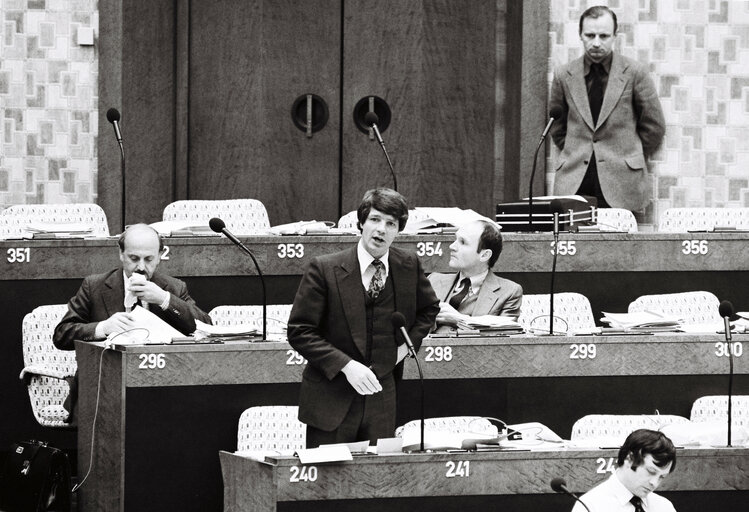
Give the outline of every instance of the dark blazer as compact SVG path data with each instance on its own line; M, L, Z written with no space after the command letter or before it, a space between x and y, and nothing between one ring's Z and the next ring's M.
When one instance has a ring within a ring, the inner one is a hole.
M55 329L54 342L56 347L63 350L74 350L74 340L95 341L95 331L97 323L107 319L116 312L125 312L124 303L125 294L122 268L119 268L104 274L93 275L86 277L75 296L68 303L68 311ZM163 311L158 305L149 304L149 310L185 335L191 334L195 329L195 319L211 324L210 317L198 307L188 293L186 284L180 280L155 271L150 280L171 294L168 309Z
M288 339L293 348L308 360L302 379L299 404L299 420L320 430L331 431L339 426L357 394L340 370L352 359L364 363L367 331L366 327L365 296L357 255L357 246L340 252L314 258L306 269L297 292L288 323ZM394 285L395 309L406 317L406 328L417 350L432 326L439 309L438 300L424 274L421 264L416 255L391 247L389 251L389 277ZM372 366L379 379L395 371L397 352L395 345L392 352L372 361Z
M561 195L576 194L585 174L591 157L595 149L597 169L602 192L610 206L636 211L643 210L652 198L650 180L647 176L646 158L659 146L665 133L665 120L655 86L645 65L614 53L598 122L594 126L584 75L584 57L577 59L555 70L549 105L550 112L558 108L565 114L553 124L550 132L557 147L562 150L555 165L554 194Z

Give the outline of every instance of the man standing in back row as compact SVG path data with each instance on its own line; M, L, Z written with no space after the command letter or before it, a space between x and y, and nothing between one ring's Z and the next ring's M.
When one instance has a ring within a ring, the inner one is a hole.
M356 247L313 259L305 271L294 301L288 324L288 339L293 348L309 361L303 373L299 402L299 420L307 424L306 445L311 448L324 444L350 442L392 437L395 429L396 403L395 383L402 369L401 363L408 353L400 333L392 325L392 314L397 311L405 315L405 327L417 350L429 331L439 310L438 301L415 254L391 247L396 235L406 226L408 207L402 195L392 189L380 188L367 191L357 212L358 223L362 236Z
M648 177L646 160L660 145L665 133L665 121L657 93L646 66L612 51L617 33L617 19L614 12L603 6L595 6L586 10L580 17L579 33L585 52L584 56L561 67L555 71L549 106L551 112L560 111L560 116L552 126L551 133L555 144L561 151L555 167L554 195L580 194L597 197L599 207L614 207L637 211L643 210L652 199L651 185Z

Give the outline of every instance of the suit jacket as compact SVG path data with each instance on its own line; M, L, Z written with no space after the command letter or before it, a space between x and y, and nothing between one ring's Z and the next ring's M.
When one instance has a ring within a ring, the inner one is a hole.
M490 271L482 284L478 294L472 316L491 315L513 317L517 318L520 314L523 290L520 285L510 280L497 276ZM429 275L429 279L440 301L446 302L457 274L433 273Z
M288 339L293 348L308 360L302 379L299 403L299 420L324 431L332 431L340 425L357 393L340 370L352 359L364 363L367 336L365 294L355 247L336 253L314 258L306 269L298 289L288 323ZM430 329L439 310L438 301L416 255L391 247L389 253L389 275L394 287L395 309L403 314L406 320L406 329L417 350ZM393 351L371 362L376 374L380 379L394 372L398 350L394 347Z
M562 150L555 167L554 195L575 194L580 186L594 150L599 179L604 197L611 206L637 211L644 209L651 199L651 186L646 174L646 157L658 148L665 133L665 122L657 92L645 66L614 52L602 105L597 124L593 124L584 74L584 57L580 58L558 68L554 74L549 105L550 111L560 108L564 115L552 125L551 134L556 145Z
M125 312L124 301L125 294L122 268L118 268L110 272L86 277L75 296L68 302L68 311L55 329L54 342L56 347L63 350L74 350L74 340L96 340L95 334L96 324L107 319L116 312ZM191 334L195 329L195 318L211 324L210 317L199 309L188 293L186 283L156 271L150 280L170 293L169 307L164 311L157 305L149 304L149 310L184 334Z

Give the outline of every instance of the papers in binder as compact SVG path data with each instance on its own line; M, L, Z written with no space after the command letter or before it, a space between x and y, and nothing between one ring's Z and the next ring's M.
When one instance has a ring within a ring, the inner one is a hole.
M470 222L477 220L486 220L490 222L494 221L470 209L462 209L455 207L447 207L443 208L435 207L417 207L409 216L406 226L403 231L405 233L427 232L432 231L436 228L441 228L447 226L458 228Z
M604 316L600 321L607 324L612 328L625 330L635 332L646 332L669 331L679 330L681 326L682 320L674 316L652 311L643 311L631 313L611 313L603 312Z
M499 316L495 315L482 315L480 316L466 316L458 322L458 329L474 329L478 330L480 334L489 335L493 333L506 334L523 333L523 327L517 321L510 317Z
M80 223L30 223L25 228L27 235L33 238L78 238L92 235L93 228L90 224Z
M169 221L161 221L150 224L150 226L163 236L220 236L220 234L213 232L207 222L200 222L193 220L171 220Z
M259 330L252 324L247 323L230 325L214 325L208 324L196 319L196 323L195 340L203 340L207 338L219 338L223 340L234 339L245 339L252 337L260 336ZM270 339L270 331L268 336Z

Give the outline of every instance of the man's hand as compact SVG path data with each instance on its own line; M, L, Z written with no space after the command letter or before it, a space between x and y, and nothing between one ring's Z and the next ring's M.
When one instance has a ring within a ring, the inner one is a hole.
M382 387L374 373L369 368L354 360L351 360L343 367L342 371L353 388L361 395L371 395L376 393L382 391Z
M107 336L112 333L116 333L126 331L135 327L135 321L130 313L120 312L114 314L106 320L102 321L100 324L104 335Z
M466 319L467 315L460 313L447 302L440 302L440 311L436 318L436 323L439 325L447 325L455 327L457 326L459 321Z
M143 281L141 282L131 282L128 288L134 295L142 300L152 304L160 304L165 301L169 292L167 292L151 281Z

